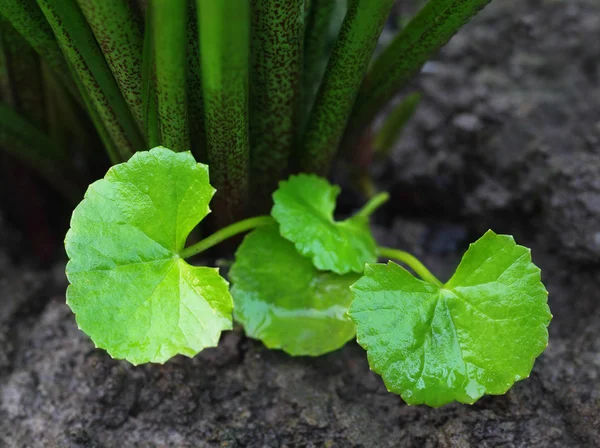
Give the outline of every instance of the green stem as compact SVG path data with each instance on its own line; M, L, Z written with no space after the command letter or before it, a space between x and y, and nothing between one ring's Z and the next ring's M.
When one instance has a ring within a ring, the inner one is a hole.
M378 247L378 252L380 256L392 259L395 259L407 265L424 280L441 287L443 285L441 281L436 278L417 258L407 252L396 249L383 247Z
M180 256L185 259L198 254L218 244L223 241L236 235L253 229L275 223L274 219L270 216L258 216L240 221L221 229L195 244L181 251Z
M382 205L388 201L390 197L387 192L381 192L370 199L356 215L357 216L369 217L377 209Z

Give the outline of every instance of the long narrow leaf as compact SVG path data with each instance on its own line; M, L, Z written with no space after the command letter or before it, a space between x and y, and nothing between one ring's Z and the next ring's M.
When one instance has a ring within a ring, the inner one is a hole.
M45 107L45 112L48 136L52 139L54 145L66 154L66 150L68 143L69 129L76 128L80 133L84 130L71 121L78 118L76 114L69 114L70 108L66 107L67 101L65 90L55 77L53 71L49 68L48 64L42 61L41 66L41 74L43 82L43 86Z
M382 107L400 90L431 56L436 51L443 45L465 24L492 0L430 0L409 23L406 27L381 54L375 61L357 98L350 127L355 130L360 129L369 124Z
M47 63L54 71L57 76L75 97L79 98L75 83L71 79L67 63L61 51L50 26L35 0L0 0L0 14L9 20L13 26Z
M205 163L207 162L206 145L206 139L204 125L204 104L202 90L199 41L198 20L197 8L195 1L191 1L188 6L187 41L187 58L188 62L187 85L187 93L191 148L197 160Z
M61 158L61 152L58 148L54 148L54 143L47 135L8 105L4 103L0 103L0 140L0 148L4 149L35 169L68 198L75 201L79 198L79 190L63 173L64 166Z
M8 75L13 93L13 100L15 109L26 118L41 129L45 129L46 125L44 103L43 81L41 75L40 59L37 54L21 35L4 19L0 18L0 31L3 41L3 46L7 60Z
M142 100L142 78L141 74L143 42L143 27L139 17L129 1L117 0L77 0L80 7L97 40L109 66L130 109L140 129L143 121Z
M135 151L145 147L144 140L136 123L123 97L108 65L83 15L74 0L38 0L38 3L54 32L60 45L74 72L79 79L79 83L85 90L89 99L89 105L96 111L89 113L98 115L120 155L120 159L125 160Z
M142 97L143 125L142 127L147 138L149 148L157 147L160 143L160 138L158 124L158 116L156 94L156 83L154 67L155 66L154 57L154 42L153 29L152 10L148 9L146 12L144 38L144 43L142 61Z
M252 11L251 97L250 128L252 197L256 204L269 203L270 195L277 187L277 183L285 174L290 156L298 139L297 133L300 125L303 59L304 11L304 0L288 0L284 2L274 2L270 0L252 0Z
M303 92L304 112L307 116L312 106L329 58L332 37L337 35L341 22L338 18L344 16L347 0L312 0L306 2L307 8L305 19L304 54L304 87Z
M61 151L55 148L53 143L44 132L12 107L4 103L0 103L0 116L2 116L2 120L0 120L0 131L2 146L11 147L17 147L24 150L20 153L14 152L19 158L34 163L38 163L38 161L61 161Z
M414 114L421 100L421 95L417 93L410 94L394 108L386 118L381 128L375 137L374 148L378 154L384 156L388 154L396 141L398 141L407 123Z
M81 93L84 104L88 112L90 118L102 142L106 152L112 164L117 164L123 161L122 155L112 139L102 120L102 118L96 108L93 104L89 94L77 76L73 76ZM70 70L74 73L76 72L70 65Z
M217 189L215 200L215 210L218 220L221 225L231 222L244 215L248 199L249 157L248 113L250 13L248 0L197 0L201 63L208 159L211 169L211 182Z
M10 76L8 64L9 55L8 55L4 36L0 32L0 100L9 105L14 106L15 102L14 95L10 80Z
M383 26L395 0L350 0L347 13L331 56L305 131L303 151L300 158L300 166L301 170L325 175L336 152L357 94Z
M155 65L158 113L161 144L175 151L190 151L186 90L186 83L187 61L186 57L187 47L187 30L186 21L188 8L186 0L155 0L149 3L152 11Z

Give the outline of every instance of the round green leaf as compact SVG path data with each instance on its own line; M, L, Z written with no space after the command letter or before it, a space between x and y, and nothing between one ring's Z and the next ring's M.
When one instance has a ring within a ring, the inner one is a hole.
M339 186L333 186L324 179L313 175L300 174L280 183L278 190L273 194L274 204L271 214L280 225L280 232L283 237L294 243L297 249L301 254L311 258L317 269L344 274L350 272L362 273L366 262L376 262L376 245L370 230L367 217L357 216L338 222L333 219L336 199L340 191Z
M232 327L232 302L227 283L214 268L189 266L178 254L184 247L188 234L210 211L208 205L215 191L209 184L208 167L197 163L189 152L178 153L159 147L147 152L138 152L128 162L113 166L104 178L90 185L83 200L74 211L65 242L66 250L70 260L66 270L70 285L67 291L67 303L75 314L80 329L90 336L98 348L106 349L115 359L126 359L134 364L165 361L177 354L193 356L203 349L217 345L221 331Z
M352 298L349 286L359 278L357 274L338 275L333 273L319 272L308 259L301 256L292 244L279 235L277 227L273 225L260 228L247 235L237 251L235 261L229 274L233 284L232 293L234 299L236 320L243 324L247 336L261 340L269 348L279 348L292 355L304 355L317 356L340 348L355 335L354 326L346 314Z
M547 327L551 319L546 290L540 279L540 270L531 261L530 250L515 243L512 237L488 231L482 238L470 246L453 277L442 287L417 279L395 263L367 265L364 277L351 287L354 298L349 313L357 328L357 341L367 351L371 369L382 375L388 390L400 394L408 404L426 404L437 407L453 401L471 404L485 394L503 394L517 381L529 376L535 359L547 346L548 336Z

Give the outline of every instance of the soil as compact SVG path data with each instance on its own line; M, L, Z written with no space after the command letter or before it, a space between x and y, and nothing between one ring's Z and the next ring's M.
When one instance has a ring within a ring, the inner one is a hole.
M163 365L134 366L111 359L78 331L73 317L64 303L64 260L51 268L38 268L13 253L21 234L0 221L0 447L382 447L600 447L600 4L597 0L496 0L447 45L415 84L424 92L423 102L389 160L372 170L381 187L391 190L393 201L377 216L376 232L383 242L415 252L442 278L450 275L467 244L488 228L515 235L518 242L532 247L534 260L542 269L553 314L549 347L536 363L530 378L516 384L505 396L485 397L472 406L452 404L438 409L406 406L400 398L387 392L380 378L369 370L364 352L355 343L321 358L293 358L244 337L240 329L224 334L219 348L204 351L194 359L177 358Z

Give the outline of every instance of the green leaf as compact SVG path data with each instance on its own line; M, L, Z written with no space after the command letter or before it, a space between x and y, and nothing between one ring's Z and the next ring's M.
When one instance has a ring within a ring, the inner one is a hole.
M249 194L249 168L250 158L248 105L249 93L250 30L250 2L246 0L197 0L197 5L202 92L204 101L206 144L206 152L211 170L213 182L218 191L213 203L218 224L225 225L235 221L245 215Z
M77 82L82 88L81 94L87 97L86 102L90 109L90 114L95 116L94 120L95 124L101 119L102 127L98 127L98 132L102 135L108 135L119 154L121 160L127 160L135 150L145 147L144 140L121 92L110 68L98 44L90 27L75 0L37 0L40 7L53 31L55 36Z
M64 85L73 95L75 99L80 100L77 89L70 76L69 68L57 42L54 34L44 15L37 4L35 0L2 0L0 3L0 14L10 21L12 25L35 50L49 65Z
M132 2L117 0L104 0L100 2L93 0L76 0L88 23L100 47L108 65L139 128L143 125L142 95L142 75L143 23Z
M367 265L364 277L351 287L354 298L349 313L357 328L357 341L367 351L371 369L382 375L388 390L401 395L408 404L426 404L437 407L453 401L471 404L485 394L504 394L515 382L529 376L535 359L547 346L548 336L547 327L552 317L547 304L547 292L540 279L540 270L531 261L530 250L515 243L512 237L489 231L470 247L451 280L442 287L417 279L395 263Z
M319 86L327 65L332 48L344 18L347 6L347 0L311 0L305 2L306 13L305 18L304 45L304 74L303 78L304 96L304 120L308 114L313 104Z
M188 2L187 25L187 54L186 56L188 67L186 82L190 138L190 143L192 148L192 152L198 161L203 162L207 161L206 146L206 141L204 117L204 101L202 93L201 71L200 62L201 58L200 53L199 35L197 6L195 1Z
M331 161L335 155L353 106L381 32L391 9L396 2L393 0L349 0L347 12L335 43L324 75L307 122L300 154L300 166L302 171L324 175L328 171Z
M357 129L362 129L372 121L386 103L399 91L406 86L406 84L428 59L480 11L492 0L429 0L408 24L394 39L374 61L356 99L349 126L350 132Z
M374 142L374 148L378 156L388 157L394 145L400 138L408 121L413 117L421 100L421 93L414 93L409 95L400 102L394 107L386 118L382 126L377 133Z
M147 138L149 148L160 145L160 136L156 94L156 77L154 69L155 64L154 49L154 37L152 12L152 8L148 8L146 12L144 31L144 39L142 57L142 100L143 122L142 128Z
M349 320L346 313L351 300L350 285L359 278L357 274L340 275L318 271L307 258L302 257L291 243L280 236L275 225L258 228L245 237L236 254L236 260L230 271L230 277L233 283L232 292L234 299L236 320L242 323L248 336L262 341L269 348L282 349L289 354L317 356L338 349L355 336L354 324Z
M65 243L68 256L67 274L70 284L67 293L67 303L76 315L79 327L92 338L96 346L105 349L116 359L126 359L134 364L149 362L164 362L176 354L192 356L204 348L217 345L221 330L231 329L232 299L228 291L228 284L214 268L189 266L179 255L190 232L210 211L208 205L215 191L210 185L207 166L196 163L189 152L175 153L159 146L148 152L138 152L128 162L111 167L105 177L89 187L84 199L74 211Z
M269 209L272 192L277 188L277 182L285 177L290 156L297 141L301 114L304 22L304 0L288 0L284 2L275 2L271 0L252 0L252 23L251 65L250 130L252 197L255 206L260 209Z
M352 271L362 273L366 262L376 262L376 245L369 228L367 217L357 215L343 221L335 221L333 217L336 199L340 191L339 186L333 186L326 180L313 175L300 174L280 183L279 189L273 194L274 206L271 213L280 225L281 235L294 243L298 251L303 255L311 258L317 269L344 274Z
M157 109L161 143L177 151L184 151L190 148L186 86L187 66L187 47L188 43L187 26L188 0L170 0L168 1L154 1L149 3L153 22L152 26L154 55Z

